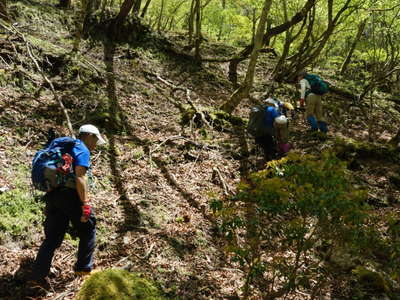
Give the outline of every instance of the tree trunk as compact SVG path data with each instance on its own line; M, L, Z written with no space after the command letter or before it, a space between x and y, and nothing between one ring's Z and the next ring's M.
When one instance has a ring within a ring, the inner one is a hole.
M257 20L256 13L256 8L253 8L252 13L252 39L251 43L253 44L255 43L256 29Z
M265 43L269 41L271 37L279 34L286 31L293 26L301 22L307 16L309 11L314 7L316 0L308 0L302 9L292 17L289 21L272 28L268 29L263 38L263 42ZM237 79L237 67L240 62L248 58L248 56L251 52L253 47L253 43L252 45L246 46L245 50L249 48L251 50L246 52L250 53L245 56L241 54L245 52L243 50L239 56L234 58L230 61L229 72L229 79L232 83L234 87L238 86L237 81L231 81Z
M157 32L160 33L161 33L161 28L162 18L164 11L165 0L161 0L161 5L159 14L157 24Z
M133 14L136 16L140 15L139 14L140 9L142 1L143 0L136 0L132 9Z
M292 65L289 65L287 69L282 71L278 76L287 78L285 79L290 82L295 80L297 74L302 70L313 63L319 56L322 50L323 50L332 34L339 23L344 21L344 18L341 17L343 13L348 10L351 0L346 0L342 7L337 11L335 16L333 16L333 0L327 0L328 10L328 24L326 29L316 40L320 42L317 45L314 41L313 45L311 37L304 39L303 48L298 49L297 52L298 53L292 61ZM345 16L347 17L352 13L349 13Z
M310 46L310 40L312 36L315 17L316 9L317 8L313 7L308 16L306 23L306 31L303 35L303 39L299 46L296 50L295 54L287 59L287 61L290 61L290 64L284 68L277 69L274 75L274 79L279 82L286 81L288 77L291 78L291 74L296 74L299 72L296 68L296 64L300 61L304 60L304 55L308 50ZM292 73L289 71L292 70Z
M135 3L135 0L125 0L121 5L119 13L116 18L116 24L122 24L128 15L132 8Z
M201 24L201 0L196 0L195 14L196 18L195 22L196 26L196 30L195 49L195 58L200 61L201 59L200 50L200 46L202 41Z
M191 46L192 44L194 28L195 10L195 6L197 2L196 1L198 0L192 0L189 14L188 19L188 45Z
M182 0L181 2L177 3L177 4L172 10L169 14L172 17L167 18L164 28L167 29L167 27L169 31L171 31L175 24L174 22L180 8L186 1L187 0Z
M291 29L288 29L286 32L285 38L285 42L281 57L275 66L273 73L274 74L276 74L277 71L280 70L283 65L286 58L289 52L291 43L292 41L292 33ZM283 11L284 15L285 22L288 22L287 5L287 0L282 0Z
M70 8L71 6L71 0L60 0L59 3L59 7L64 8Z
M354 51L360 39L365 27L367 19L366 19L362 21L361 21L358 26L358 30L356 36L356 37L352 43L349 51L348 54L341 67L340 74L342 75L346 72L348 65L349 64Z
M7 21L9 20L9 17L7 7L7 0L0 0L0 18Z
M140 17L143 18L144 18L147 12L149 6L151 2L151 0L147 0L145 5L141 13Z
M72 51L75 52L79 51L80 43L82 38L84 26L84 24L87 12L88 1L91 1L89 0L82 0L78 1L78 7L76 21L76 25L75 30L76 30L75 34L75 38Z
M253 85L255 69L259 53L259 51L262 47L263 43L263 36L265 29L268 15L272 4L272 0L265 0L263 8L261 14L258 26L256 35L254 41L254 47L253 47L245 79L243 83L232 95L229 100L224 103L221 107L221 109L229 113L232 113L234 109L238 106L242 99L248 97L250 91Z

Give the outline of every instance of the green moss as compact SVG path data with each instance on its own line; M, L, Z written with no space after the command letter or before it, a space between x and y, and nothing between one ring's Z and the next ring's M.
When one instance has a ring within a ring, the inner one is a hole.
M399 151L390 145L386 145L370 143L357 141L353 139L348 138L344 139L337 138L334 143L334 149L339 157L346 160L356 158L368 158L385 159L389 159L395 161L399 160Z
M390 287L388 283L383 277L382 275L374 271L369 270L363 266L359 266L352 270L353 275L355 275L359 284L367 290L374 293L390 293Z
M222 130L225 128L231 128L237 126L245 126L247 121L239 117L226 113L226 112L207 107L197 107L197 109L201 110L203 114L205 119L217 130ZM193 109L189 107L183 106L186 110L182 115L180 123L182 126L186 125L193 119L197 127L202 127L202 123L203 121L200 115L196 113Z
M43 203L35 201L35 199L29 195L29 191L17 188L0 194L0 243L8 238L24 240L27 241L32 233L30 229L35 228L35 225L39 224L43 217L42 211Z
M131 273L125 270L119 269L110 269L95 273L86 280L76 298L78 300L106 300L110 299L127 300L161 300L166 298L161 295L161 293L154 283L149 280L144 278L137 274Z

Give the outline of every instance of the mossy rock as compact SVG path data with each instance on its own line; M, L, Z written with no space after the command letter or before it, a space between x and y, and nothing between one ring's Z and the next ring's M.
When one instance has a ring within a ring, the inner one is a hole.
M91 275L84 283L75 300L104 300L108 299L129 300L161 300L166 299L152 281L142 277L138 274L132 273L122 269L110 269L98 272Z
M357 158L369 158L382 159L394 161L398 161L400 159L398 150L390 145L382 144L377 144L364 142L360 142L349 138L343 139L337 138L334 143L334 149L340 159L351 160Z
M352 274L356 276L357 282L364 290L370 294L385 294L391 298L392 293L392 289L391 285L383 276L383 275L377 272L370 270L363 266L359 266L352 270Z
M219 131L223 130L227 128L232 128L236 126L240 126L244 127L247 123L245 119L238 117L220 110L216 110L208 107L206 108L201 108L201 112L204 116L204 117L215 129ZM189 107L182 115L180 124L183 126L187 125L192 119L197 128L201 128L204 124L202 118L199 113L196 113L193 109Z

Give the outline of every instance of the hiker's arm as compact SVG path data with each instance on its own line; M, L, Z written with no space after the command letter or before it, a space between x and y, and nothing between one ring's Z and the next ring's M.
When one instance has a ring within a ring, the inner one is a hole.
M306 90L306 80L304 79L303 78L300 82L300 105L303 106L304 106L304 102Z
M76 166L75 168L76 182L76 186L79 197L82 203L82 211L81 222L88 222L91 211L91 207L89 203L88 191L86 177L86 168L82 166Z
M80 199L83 205L89 204L88 191L87 185L86 174L87 171L85 167L81 166L76 166L75 168L76 182L76 188Z

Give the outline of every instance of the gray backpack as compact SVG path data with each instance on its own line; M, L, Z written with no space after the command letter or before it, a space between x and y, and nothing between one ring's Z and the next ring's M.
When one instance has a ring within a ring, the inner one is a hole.
M266 133L265 118L265 106L258 105L251 108L249 119L247 127L247 131L254 137L260 137L265 135Z

